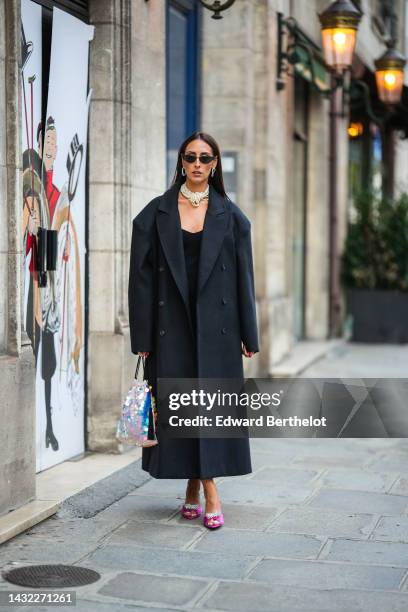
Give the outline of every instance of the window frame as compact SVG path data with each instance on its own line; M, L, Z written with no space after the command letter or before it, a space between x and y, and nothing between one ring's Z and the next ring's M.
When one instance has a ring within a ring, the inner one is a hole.
M55 7L60 9L80 19L89 25L89 0L31 0L38 4L47 9L51 10Z

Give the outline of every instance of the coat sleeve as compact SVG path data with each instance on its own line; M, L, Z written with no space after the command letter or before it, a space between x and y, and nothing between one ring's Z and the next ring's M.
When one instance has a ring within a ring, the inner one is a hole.
M239 311L241 330L241 339L249 352L259 352L258 329L257 325L256 304L252 250L251 233L251 226L249 222L248 224L241 232L238 239L237 254L237 275L238 289Z
M132 238L131 243L128 294L129 319L131 346L132 353L145 352L152 352L154 347L154 280L155 276L152 238L137 218L133 220Z

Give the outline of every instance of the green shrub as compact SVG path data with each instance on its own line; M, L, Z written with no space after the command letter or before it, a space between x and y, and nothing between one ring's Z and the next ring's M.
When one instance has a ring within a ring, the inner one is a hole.
M341 280L344 286L351 288L394 289L408 292L408 193L403 193L398 199L393 200L385 198L381 199L372 192L362 192L356 197L353 217L349 221L344 251L341 260Z

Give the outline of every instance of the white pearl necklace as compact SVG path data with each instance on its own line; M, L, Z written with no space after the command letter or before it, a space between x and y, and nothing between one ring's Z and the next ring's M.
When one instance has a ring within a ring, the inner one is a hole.
M198 207L202 199L208 197L209 191L209 186L208 184L204 192L193 192L188 189L185 182L181 186L180 191L190 202L194 207Z

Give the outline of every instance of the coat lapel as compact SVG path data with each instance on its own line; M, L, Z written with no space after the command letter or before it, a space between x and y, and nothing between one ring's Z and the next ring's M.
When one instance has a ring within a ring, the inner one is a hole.
M227 229L229 216L227 213L227 209L224 198L210 184L209 197L209 203L205 219L202 236L199 262L197 295L199 295L203 288L214 266L215 262L218 257Z
M171 186L163 195L158 207L157 226L159 236L167 262L186 307L191 328L192 324L190 314L188 281L185 263L183 241L180 218L178 207L178 200L179 184ZM228 219L227 209L224 198L210 184L209 193L209 201L202 234L198 271L198 277L197 296L201 291L209 276L217 258L227 229Z

